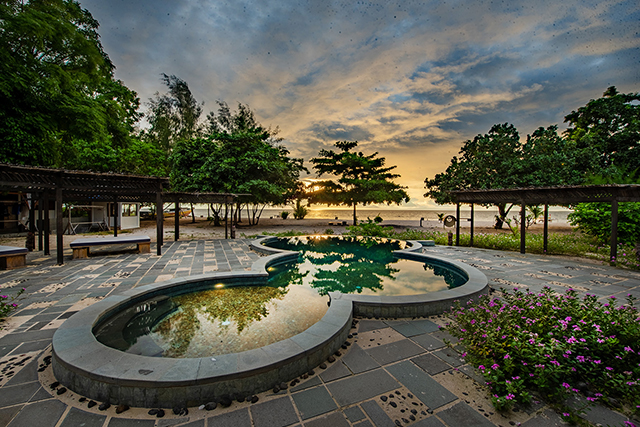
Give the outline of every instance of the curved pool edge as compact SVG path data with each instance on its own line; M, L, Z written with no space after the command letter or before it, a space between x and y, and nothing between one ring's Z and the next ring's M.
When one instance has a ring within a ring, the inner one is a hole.
M425 247L434 246L434 242L430 240L424 240L418 241L408 240L406 249L394 251L395 255L401 258L413 260L419 262L428 262L453 267L463 273L467 278L467 282L456 288L415 295L403 296L389 296L344 294L336 292L329 292L332 301L349 301L353 303L353 315L371 318L400 318L421 317L441 314L451 309L455 301L459 301L463 304L489 294L489 288L487 276L476 268L465 263L429 254L419 252ZM265 246L269 241L278 238L269 236L256 239L251 242L252 249L265 253L274 254L291 252Z
M100 321L121 308L152 297L172 288L188 286L203 280L219 280L230 286L238 286L250 280L266 280L268 266L290 260L297 252L276 254L257 260L249 271L204 274L143 286L106 298L75 314L65 321L54 334L52 342L53 368L56 379L68 388L79 394L95 400L141 407L156 407L195 406L209 402L223 395L242 394L246 396L267 390L282 382L287 382L315 368L341 347L346 340L352 324L353 308L349 300L333 300L322 319L306 330L290 338L256 349L243 352L203 358L179 359L149 357L126 353L103 345L93 336L93 329Z

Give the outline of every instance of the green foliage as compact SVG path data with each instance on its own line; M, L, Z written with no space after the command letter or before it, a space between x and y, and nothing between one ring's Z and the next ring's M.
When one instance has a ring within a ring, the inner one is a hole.
M380 223L384 220L383 219L379 214L374 218L374 222L376 223Z
M344 205L353 206L354 226L357 222L356 207L359 203L365 205L372 203L400 204L409 201L409 197L403 187L393 182L400 175L389 172L397 167L385 167L385 158L377 158L378 152L366 156L361 152L357 153L350 151L358 146L356 141L339 141L334 144L341 151L321 150L318 157L311 159L318 176L329 174L337 177L338 181L324 181L315 184L322 188L308 196L311 203L325 203L331 205Z
M72 0L34 0L26 2L9 0L0 4L0 138L3 142L0 148L0 162L103 171L123 171L113 159L128 145L133 126L139 118L137 111L139 101L136 94L113 77L114 67L101 45L97 31L98 23L88 11Z
M287 219L288 215L289 217L290 212L286 211L282 211L280 214L280 217L283 219Z
M453 335L462 339L466 352L462 355L481 371L487 381L493 403L497 409L507 409L517 402L527 404L531 399L530 391L536 391L552 402L562 402L565 398L578 394L590 401L617 399L637 410L640 400L637 389L640 378L640 324L633 297L629 296L626 305L618 306L613 296L604 304L598 301L598 296L588 295L579 301L576 291L569 289L565 295L560 295L546 287L538 294L516 289L513 293L504 292L501 300L482 296L477 304L470 303L464 308L457 302L451 313L452 322L446 329Z
M607 89L601 98L589 101L586 106L577 109L566 116L564 121L570 124L565 134L569 139L575 142L579 169L595 175L614 175L620 170L633 171L637 169L640 164L640 102L640 93L620 94L613 85Z
M363 221L356 225L346 227L347 234L353 236L383 237L390 237L393 233L393 227L384 227L368 218L366 222Z
M436 174L433 179L425 179L426 197L430 197L440 204L450 203L454 201L450 193L452 191L470 189L510 188L534 186L569 185L579 184L582 176L576 171L570 142L557 135L557 127L539 128L523 142L514 126L506 123L493 126L486 135L478 135L472 140L466 141L459 152L460 157L454 157L444 173ZM496 226L502 229L502 224L513 205L497 204L499 214Z
M300 199L296 199L296 204L293 213L295 219L298 220L304 219L308 213L308 211L307 207L303 206Z
M582 203L575 206L573 212L569 214L568 219L570 224L576 226L580 230L599 239L602 242L609 242L611 234L611 204L607 203ZM619 203L618 210L618 232L617 237L619 242L625 244L632 244L640 241L640 202L629 202L625 203Z
M18 307L17 303L13 302L26 290L23 287L15 296L11 297L7 295L0 295L0 320L6 317L10 313Z

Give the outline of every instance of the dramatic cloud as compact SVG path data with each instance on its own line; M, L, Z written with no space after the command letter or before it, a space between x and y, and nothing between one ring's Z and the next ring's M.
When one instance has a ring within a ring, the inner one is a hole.
M608 86L615 85L622 92L639 92L640 70L640 5L635 1L486 1L366 2L274 1L262 2L207 0L183 2L164 0L114 1L86 0L80 1L100 23L103 45L117 67L116 75L145 100L162 91L160 73L173 74L187 81L198 100L205 102L205 111L216 109L215 100L223 100L233 107L239 102L250 105L264 125L278 126L292 155L309 159L338 140L358 140L365 152L377 151L399 169L401 184L408 186L414 207L428 203L422 196L424 179L444 170L463 142L499 123L512 122L524 136L540 126L562 124L564 115L600 96Z

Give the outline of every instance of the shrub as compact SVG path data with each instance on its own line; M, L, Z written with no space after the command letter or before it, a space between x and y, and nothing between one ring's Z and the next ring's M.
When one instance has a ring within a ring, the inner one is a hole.
M283 219L287 219L288 215L289 217L289 212L287 211L283 211L280 213L280 217Z
M370 219L365 222L363 221L356 225L348 226L346 228L348 235L357 236L386 237L390 237L393 232L393 227L384 227L376 223Z
M296 199L296 205L294 210L293 213L295 219L298 220L304 219L305 217L308 213L308 209L304 206L301 205L301 202L299 198L297 201Z
M6 317L14 310L18 307L17 303L13 302L26 290L23 287L15 296L11 297L7 295L0 295L0 320Z
M487 381L494 406L498 409L507 409L517 402L528 404L531 398L530 390L536 391L551 402L562 402L565 398L575 394L581 395L591 402L598 400L611 403L614 398L637 411L640 404L640 319L631 294L627 299L627 305L618 306L613 296L605 303L599 302L597 296L587 294L582 300L577 298L577 292L570 289L563 296L546 287L539 294L516 289L513 293L504 292L502 300L483 296L477 304L470 303L464 308L457 302L450 315L452 322L446 329L461 340L466 350L465 358L480 370ZM571 418L571 410L563 407L567 419Z
M569 224L576 226L580 230L599 239L602 242L608 242L611 234L611 205L608 203L581 203L576 205L573 212L568 215ZM632 244L640 241L640 202L630 202L626 203L619 203L618 214L618 232L617 237L619 242L625 244Z

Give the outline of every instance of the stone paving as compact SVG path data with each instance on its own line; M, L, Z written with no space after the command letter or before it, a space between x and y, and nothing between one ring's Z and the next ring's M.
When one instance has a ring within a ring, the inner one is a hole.
M558 415L541 402L506 414L496 413L488 401L482 378L461 359L458 352L444 343L455 339L437 327L445 322L441 316L424 319L358 319L351 336L340 352L313 371L278 391L274 390L259 394L257 403L234 401L228 408L219 403L213 411L188 407L188 414L176 415L167 407L163 417L148 414L149 408L134 408L118 414L114 406L104 410L72 392L61 392L62 386L50 387L54 381L48 361L51 339L57 327L75 312L97 300L142 285L193 274L248 269L259 256L248 248L248 239L229 240L168 242L163 247L163 256L157 257L153 245L151 254L96 255L86 260L72 260L70 250L63 266L55 265L55 252L49 258L36 251L27 256L28 267L0 273L0 286L3 294L14 295L22 287L27 289L19 301L20 309L9 318L0 334L0 426L94 426L98 427L153 426L225 427L334 426L381 427L500 426L521 425L525 427L559 426L564 424ZM569 287L605 297L615 295L623 300L628 293L640 298L640 273L574 259L549 256L525 255L480 249L437 246L423 250L469 263L485 272L493 288L525 287L535 291L547 286L562 292ZM627 418L619 413L597 406L584 415L594 425L623 426Z

